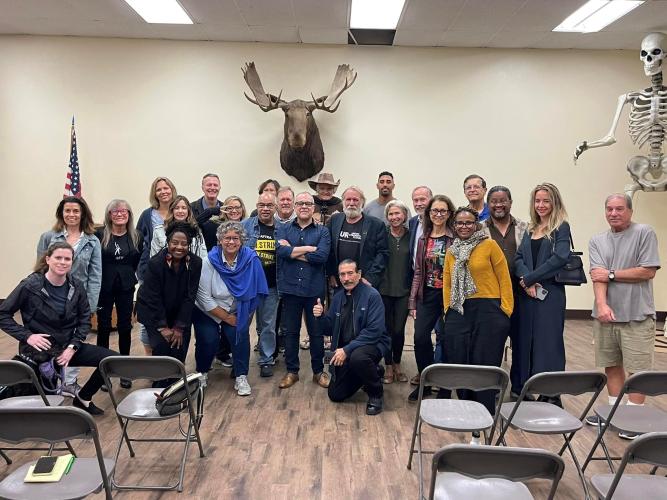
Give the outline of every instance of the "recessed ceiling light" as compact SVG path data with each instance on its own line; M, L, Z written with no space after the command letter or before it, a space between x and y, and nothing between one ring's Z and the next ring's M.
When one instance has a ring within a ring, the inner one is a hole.
M148 23L175 24L193 24L193 22L177 0L124 0Z
M579 32L584 33L597 32L644 3L644 0L590 0L565 19L562 23L551 31L570 32Z
M350 19L350 28L367 29L396 29L401 14L404 6L405 0L352 0L351 14Z

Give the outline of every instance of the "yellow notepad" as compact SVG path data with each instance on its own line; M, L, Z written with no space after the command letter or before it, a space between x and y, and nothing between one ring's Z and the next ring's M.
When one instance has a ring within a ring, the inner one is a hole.
M56 482L60 480L65 472L70 461L73 456L70 454L59 456L51 473L47 474L33 475L33 472L35 465L30 466L23 482Z

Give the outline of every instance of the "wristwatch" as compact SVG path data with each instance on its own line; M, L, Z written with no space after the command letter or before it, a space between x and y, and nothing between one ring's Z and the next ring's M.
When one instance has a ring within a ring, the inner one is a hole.
M76 352L77 350L78 352L79 347L73 344L69 344L68 347L70 349L71 349Z
M615 269L614 271L613 269L609 271L608 278L609 281L612 282L615 280Z

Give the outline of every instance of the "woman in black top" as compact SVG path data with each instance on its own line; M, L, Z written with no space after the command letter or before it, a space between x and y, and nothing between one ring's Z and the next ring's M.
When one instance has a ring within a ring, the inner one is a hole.
M137 296L137 319L146 327L154 356L171 356L185 362L190 336L191 318L200 279L202 264L202 259L188 250L195 232L190 224L182 222L175 222L166 229L167 247L151 258L146 268L144 279ZM168 381L163 381L153 384L157 387L166 386Z
M74 252L73 247L64 241L57 241L50 245L37 263L35 271L22 281L0 305L0 328L18 340L20 353L36 363L54 362L56 367L79 366L95 367L95 371L74 398L73 405L93 415L100 415L105 412L93 404L92 397L102 387L103 379L98 369L101 359L118 354L105 348L85 343L86 336L90 330L90 309L86 291L82 283L70 275ZM22 324L17 323L14 316L17 311L21 312Z
M135 286L137 282L136 272L141 254L142 241L134 226L133 215L130 205L124 200L115 199L108 204L105 212L104 227L97 231L96 236L100 239L102 250L102 280L97 312L98 326L97 345L108 348L112 322L112 314L114 303L116 307L119 350L122 355L129 355L131 345L132 315ZM121 388L131 388L131 380L121 380Z

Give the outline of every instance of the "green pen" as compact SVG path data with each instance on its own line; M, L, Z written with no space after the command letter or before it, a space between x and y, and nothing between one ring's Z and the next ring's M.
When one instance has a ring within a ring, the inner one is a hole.
M71 456L71 457L67 466L65 470L65 474L69 474L74 462L75 462L76 458L75 456Z

